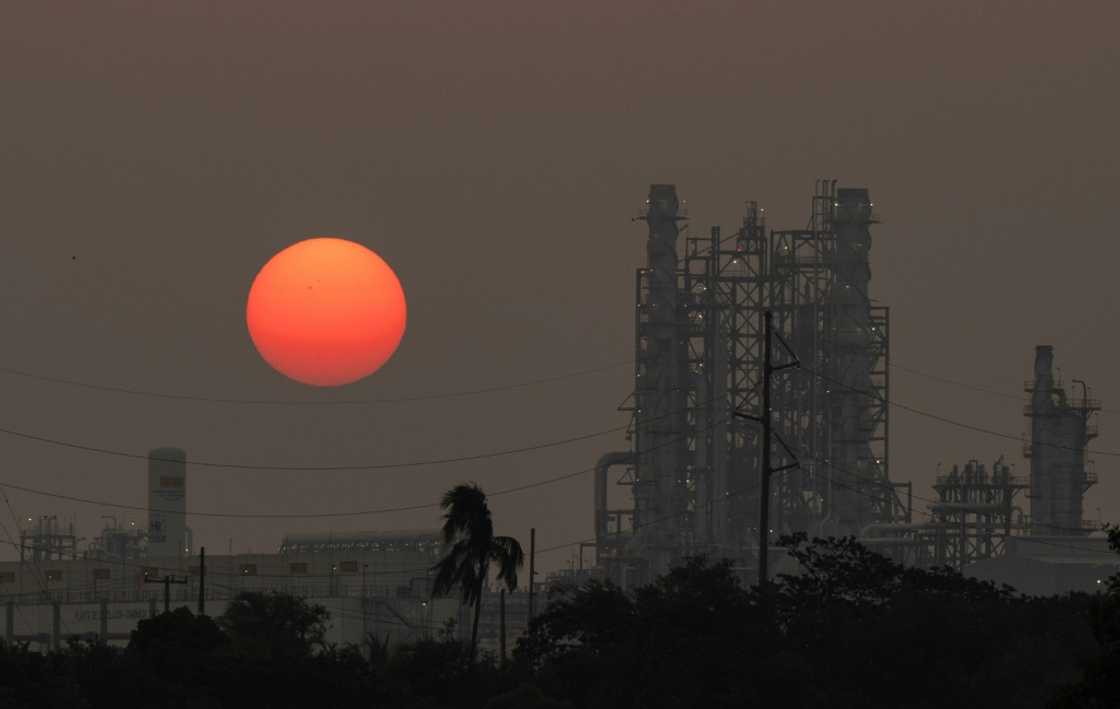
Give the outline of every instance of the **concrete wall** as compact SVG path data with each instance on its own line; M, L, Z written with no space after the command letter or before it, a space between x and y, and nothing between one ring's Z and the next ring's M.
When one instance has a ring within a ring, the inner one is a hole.
M398 551L394 552L342 552L335 554L266 554L206 555L206 589L214 597L230 597L242 591L278 590L304 596L358 596L363 594L407 597L427 595L435 557L428 553ZM199 557L186 558L155 558L125 561L92 559L0 562L0 603L9 600L95 601L105 598L113 601L163 599L162 584L145 582L145 576L156 581L166 575L188 579L188 584L172 586L172 597L178 601L197 598L200 569Z

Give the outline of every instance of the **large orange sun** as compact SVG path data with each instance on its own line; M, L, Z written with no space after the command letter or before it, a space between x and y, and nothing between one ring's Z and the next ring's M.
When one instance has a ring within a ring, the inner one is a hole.
M340 386L368 377L388 361L397 348L404 333L407 313L404 294L399 280L388 264L374 252L359 244L339 238L323 237L300 241L275 254L258 273L250 289L246 313L248 329L253 342L263 359L279 372L299 382L316 386Z

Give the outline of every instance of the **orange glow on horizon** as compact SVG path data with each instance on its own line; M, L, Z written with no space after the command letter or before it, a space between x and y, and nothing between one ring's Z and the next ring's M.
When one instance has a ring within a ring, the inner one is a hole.
M403 290L397 276L385 261L367 247L341 238L319 237L295 243L276 254L259 272L251 287L245 312L250 336L262 358L276 370L294 380L314 386L342 386L373 374L391 358L404 334L407 312Z

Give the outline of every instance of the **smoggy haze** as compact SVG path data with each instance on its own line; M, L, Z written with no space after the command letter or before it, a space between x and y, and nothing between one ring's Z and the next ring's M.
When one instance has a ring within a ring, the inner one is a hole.
M1106 407L1120 410L1115 275L1120 113L1120 7L1110 2L817 2L688 3L686 8L625 3L401 2L311 4L241 0L234 10L192 2L6 6L0 13L0 182L3 255L0 261L1 366L98 383L220 397L322 400L411 396L511 383L630 360L633 343L633 271L643 257L645 229L630 221L651 182L675 182L689 204L694 228L737 225L742 200L759 199L775 227L801 227L816 176L869 187L885 222L873 231L873 295L892 307L892 357L895 363L1007 392L1020 392L1037 343L1052 344L1065 378L1085 378ZM159 445L183 446L192 458L253 464L346 465L451 457L566 438L626 423L616 407L629 391L633 372L624 366L584 377L487 396L370 407L246 407L135 398L0 375L0 427L140 454ZM259 359L245 330L244 303L253 275L276 250L309 235L354 238L379 252L399 274L409 301L409 328L394 360L370 380L336 392L315 392L283 379ZM188 509L237 512L324 512L433 502L451 484L468 478L495 490L586 468L602 452L625 444L616 434L539 452L457 465L370 472L271 472L191 468ZM1 437L4 482L144 506L144 463ZM895 411L892 415L892 476L926 497L937 465L1005 454L1023 470L1018 444ZM591 536L591 480L584 476L491 501L500 531L526 539L533 524L542 548ZM434 527L435 510L326 521L189 519L199 542L220 551L273 550L285 530ZM1013 435L1026 431L1021 399L999 398L895 372L891 385L897 401ZM84 537L94 536L108 510L9 491L16 513L74 515ZM1095 455L1101 482L1086 497L1086 518L1120 516L1117 457ZM1094 449L1120 451L1120 414L1104 412ZM541 558L544 569L567 563L562 550Z

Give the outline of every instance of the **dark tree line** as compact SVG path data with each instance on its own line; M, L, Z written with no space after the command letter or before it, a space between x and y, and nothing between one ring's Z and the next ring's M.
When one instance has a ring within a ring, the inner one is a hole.
M780 579L765 590L742 587L728 564L694 559L649 586L629 595L608 584L592 583L553 603L535 622L528 637L517 649L518 664L545 692L572 700L579 707L645 707L760 706L780 698L784 707L964 707L973 706L1042 707L1079 680L1086 663L1101 656L1102 646L1094 634L1096 613L1116 614L1102 599L1086 596L1039 599L1018 597L1010 589L963 577L954 571L905 568L847 539L807 540L797 537L787 541L805 573Z
M728 563L692 559L645 587L629 592L604 582L556 592L507 662L475 657L475 646L445 636L388 651L372 639L367 647L332 647L323 641L327 610L284 594L242 594L220 618L197 617L185 608L141 622L124 649L82 642L46 655L0 644L0 707L18 709L120 707L390 707L404 709L569 709L691 707L893 707L920 708L985 706L1065 709L1120 706L1120 580L1114 578L1104 594L1033 598L944 569L907 569L847 539L785 539L802 572L781 577L764 588L744 586ZM508 582L519 556L504 539L495 543L488 513L465 509L479 501L465 492L447 499L449 546L445 586L473 604L491 562ZM1120 552L1120 532L1111 531L1110 542Z

